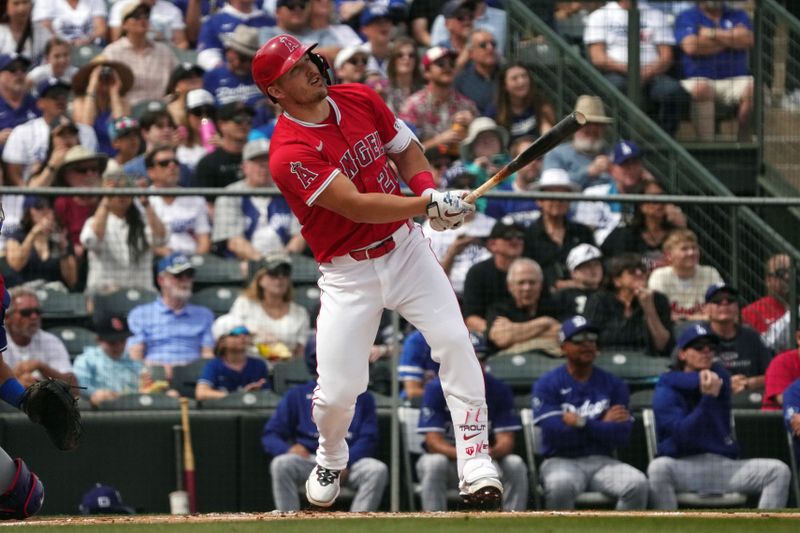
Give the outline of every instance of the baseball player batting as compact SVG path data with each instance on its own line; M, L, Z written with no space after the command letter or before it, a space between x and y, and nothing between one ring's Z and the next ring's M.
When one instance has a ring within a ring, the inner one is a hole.
M483 377L453 290L419 226L409 219L426 214L437 231L458 227L475 206L461 200L467 191L436 192L430 167L414 134L390 111L376 93L362 84L344 84L327 87L325 60L290 35L279 35L264 43L252 62L252 75L260 90L283 107L271 140L270 167L275 182L302 225L302 233L320 265L321 308L317 322L318 379L311 410L320 435L316 465L305 484L308 501L318 507L331 507L339 493L339 473L347 467L349 454L345 438L353 416L356 397L368 388L368 356L384 308L396 310L423 333L440 368L439 374L456 433L460 493L466 502L485 506L500 505L503 488L488 453L487 414ZM401 176L416 196L406 198L399 189ZM390 160L396 164L400 176L394 171Z

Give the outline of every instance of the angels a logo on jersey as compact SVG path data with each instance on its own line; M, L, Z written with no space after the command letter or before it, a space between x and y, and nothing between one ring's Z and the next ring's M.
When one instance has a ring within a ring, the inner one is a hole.
M317 178L318 174L313 172L309 169L305 168L301 162L290 162L290 169L291 173L295 174L301 183L304 188L307 189L310 187L313 180Z
M280 36L279 41L285 46L286 46L290 53L291 52L292 52L299 47L299 44L295 41L284 36Z

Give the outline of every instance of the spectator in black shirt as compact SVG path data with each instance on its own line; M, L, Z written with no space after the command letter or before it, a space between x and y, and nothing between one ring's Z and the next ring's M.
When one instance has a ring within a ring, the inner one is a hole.
M641 257L637 254L626 253L610 259L607 265L607 289L594 293L587 303L585 317L600 329L599 344L605 348L614 348L624 350L641 351L654 356L668 356L672 347L672 320L669 300L662 294L647 288L646 272Z
M511 299L506 284L506 276L511 263L522 255L524 230L519 224L508 222L504 219L494 224L487 239L486 247L492 253L492 257L484 261L477 263L470 268L466 275L463 294L463 312L467 326L470 330L481 334L485 333L487 324L486 319L488 307L494 302Z
M241 172L242 152L252 126L252 120L255 114L252 108L239 101L221 105L217 110L217 124L221 139L218 148L213 152L200 159L197 165L193 183L193 187L202 187L223 188L230 184L243 178Z
M571 278L563 283L563 288L552 294L552 302L557 318L561 321L573 316L584 314L589 297L599 289L603 280L602 252L591 244L582 243L573 248L568 255L566 262Z
M519 258L512 262L507 275L507 286L512 300L495 302L490 305L487 314L487 331L492 351L511 348L518 351L529 351L533 349L543 349L561 353L555 341L561 324L549 314L553 309L542 299L543 279L542 269L535 261L528 258Z
M566 220L570 205L569 201L553 200L540 200L541 217L526 230L523 255L535 260L543 269L545 286L548 290L558 289L567 278L566 259L571 249L582 243L595 244L592 230L587 226ZM567 172L562 169L553 168L542 171L540 180L531 188L544 192L579 192L579 187L571 181Z

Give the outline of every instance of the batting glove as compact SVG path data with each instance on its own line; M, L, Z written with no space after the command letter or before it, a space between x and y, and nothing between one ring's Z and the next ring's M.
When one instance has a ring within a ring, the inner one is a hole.
M426 207L427 216L431 219L431 225L434 230L439 231L456 228L462 224L465 217L469 214L475 212L475 206L461 199L468 194L469 191L457 190L441 192L430 189L425 192L425 194L430 194L430 200Z

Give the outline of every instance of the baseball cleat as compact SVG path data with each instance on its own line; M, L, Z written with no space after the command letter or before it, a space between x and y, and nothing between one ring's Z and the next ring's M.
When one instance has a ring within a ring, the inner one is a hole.
M496 477L482 477L466 485L465 490L461 491L460 495L465 504L486 509L495 509L499 508L502 502L503 490L503 486L500 480Z
M306 483L306 496L310 504L319 507L330 507L334 503L340 492L340 470L331 470L318 465L311 472Z

